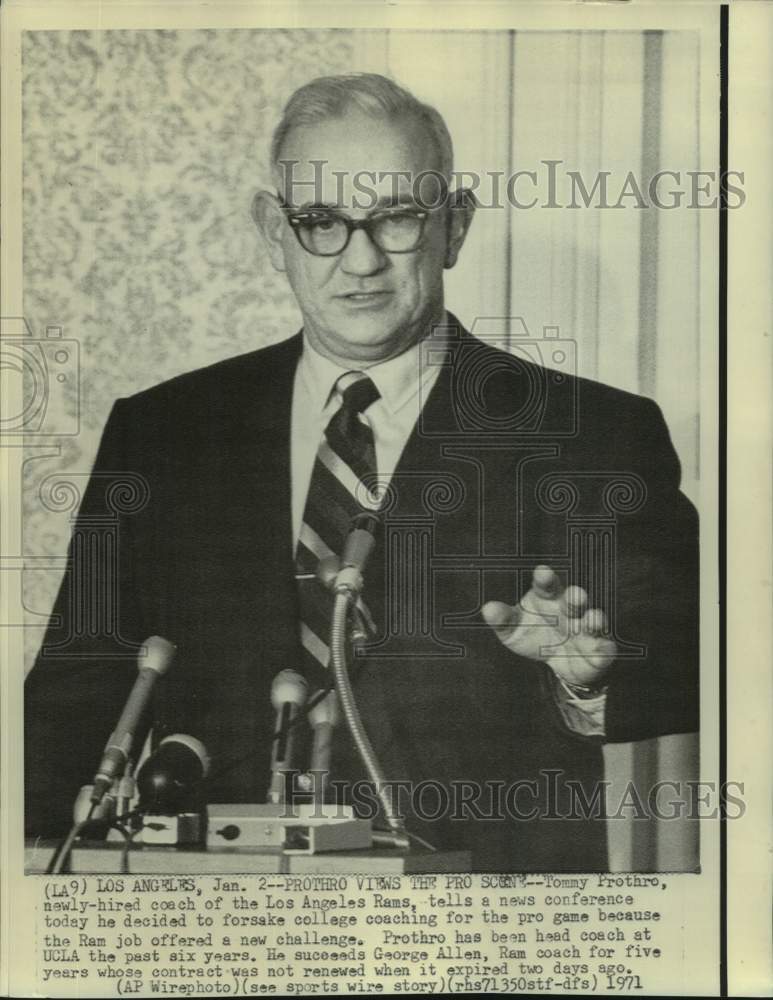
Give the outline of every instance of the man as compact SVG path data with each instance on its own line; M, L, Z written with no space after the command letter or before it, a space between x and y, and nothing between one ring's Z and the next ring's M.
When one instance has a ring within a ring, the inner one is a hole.
M452 141L439 115L382 76L366 75L315 80L292 96L274 136L271 159L278 191L258 193L252 208L275 268L286 273L303 315L303 331L288 341L168 382L114 405L79 520L94 525L110 502L104 474L130 471L146 485L148 503L121 519L116 560L116 628L74 628L84 570L74 555L26 695L27 821L31 833L51 834L64 828L76 787L88 781L135 673L130 650L152 633L176 644L177 658L154 703L154 735L185 732L202 739L214 759L209 802L264 801L273 729L270 684L279 670L292 666L320 690L328 683L329 596L320 579L341 554L353 514L378 506L382 524L363 590L374 633L351 669L358 705L386 776L401 785L408 830L437 847L469 850L476 870L597 870L606 868L604 822L598 813L602 742L691 730L697 726L697 529L694 511L678 490L679 466L660 413L652 402L537 366L473 338L443 307L443 270L454 266L474 214L470 199L447 196ZM343 726L335 742L331 775L352 799L364 773Z

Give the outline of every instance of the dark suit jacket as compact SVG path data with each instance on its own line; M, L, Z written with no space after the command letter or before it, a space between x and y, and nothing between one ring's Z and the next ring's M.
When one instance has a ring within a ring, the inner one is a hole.
M354 670L358 702L388 778L423 784L422 809L443 813L435 822L416 819L416 796L401 796L410 827L439 847L472 849L477 870L599 870L607 866L603 819L551 819L570 810L572 782L590 802L603 772L600 739L571 734L555 706L552 674L545 665L520 659L503 647L481 620L480 607L490 597L513 602L528 588L534 564L547 563L590 590L592 603L606 608L622 653L608 677L607 740L631 740L697 728L697 519L678 487L680 468L659 409L649 400L513 359L460 330L396 470L381 543L367 573L366 597L380 630L378 641ZM114 404L76 526L69 565L38 662L28 678L25 698L27 821L28 832L48 836L66 829L76 788L88 782L136 674L136 644L156 633L178 644L176 662L160 687L154 708L156 735L184 732L201 737L214 759L209 802L265 801L273 720L268 691L277 671L299 665L291 519L289 449L291 394L302 342L299 334L288 341L185 375ZM352 779L361 776L344 727L335 753L334 777ZM135 495L119 486L130 472Z

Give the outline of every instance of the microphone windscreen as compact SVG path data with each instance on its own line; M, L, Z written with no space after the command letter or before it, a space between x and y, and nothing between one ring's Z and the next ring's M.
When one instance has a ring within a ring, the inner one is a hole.
M302 675L291 669L284 669L277 674L272 682L271 695L272 705L278 712L283 705L290 703L300 708L305 704L308 692L307 682Z
M176 651L176 646L167 640L159 636L150 636L143 644L138 661L138 669L144 668L152 670L162 676L168 669Z
M353 566L362 570L375 544L376 534L381 523L379 517L371 513L363 513L358 515L353 519L351 529L345 541L342 556L342 566Z
M209 772L209 758L205 748L199 740L183 734L175 734L164 739L156 750L147 760L138 773L137 782L141 808L146 811L163 815L172 815L185 809L186 804Z

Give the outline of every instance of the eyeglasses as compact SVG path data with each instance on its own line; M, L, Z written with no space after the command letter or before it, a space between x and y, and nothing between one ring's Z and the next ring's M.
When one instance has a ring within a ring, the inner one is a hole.
M362 228L380 251L392 254L408 253L417 249L423 237L428 211L414 208L397 208L376 212L361 220L355 220L337 211L324 209L296 210L285 204L281 204L287 220L302 247L311 254L318 256L336 256L346 249L354 232Z

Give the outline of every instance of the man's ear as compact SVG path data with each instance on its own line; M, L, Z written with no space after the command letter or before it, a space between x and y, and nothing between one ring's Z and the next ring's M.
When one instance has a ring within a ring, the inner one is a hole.
M263 190L256 193L252 201L251 212L253 218L266 243L273 267L281 273L286 270L282 237L285 223L284 215L276 198L271 192Z
M448 235L444 266L447 270L452 268L456 262L470 226L476 209L476 201L473 192L468 189L459 189L451 194L449 203L447 229Z

